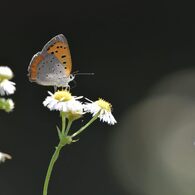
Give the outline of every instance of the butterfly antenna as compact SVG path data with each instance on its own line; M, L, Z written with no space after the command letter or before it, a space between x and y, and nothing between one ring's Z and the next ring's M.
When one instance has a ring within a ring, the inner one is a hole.
M94 73L79 73L79 71L77 71L73 72L73 74L74 76L79 75L86 75L91 76L89 75L94 75Z
M90 76L95 74L93 73L78 73L75 75L87 75Z

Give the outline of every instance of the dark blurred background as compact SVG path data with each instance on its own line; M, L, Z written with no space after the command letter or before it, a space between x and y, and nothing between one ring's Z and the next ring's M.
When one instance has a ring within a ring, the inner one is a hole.
M33 55L42 49L45 43L54 36L61 33L67 37L71 51L73 64L73 71L88 72L94 72L95 76L76 76L76 86L71 90L74 95L82 95L95 101L100 96L113 103L113 113L118 123L114 127L96 121L86 132L80 136L80 141L64 148L52 174L49 190L49 194L90 195L189 195L195 194L195 50L195 24L192 5L183 2L165 1L131 1L127 0L115 1L65 1L35 1L2 1L0 5L0 65L6 65L12 68L17 88L16 92L12 97L16 105L15 111L9 114L0 112L0 151L8 153L14 156L12 160L0 165L0 195L34 195L42 194L43 183L50 158L58 141L56 125L61 123L57 112L51 112L42 105L48 90L53 91L53 88L40 86L28 81L27 72L28 65ZM74 124L75 130L90 118L85 118L83 122Z

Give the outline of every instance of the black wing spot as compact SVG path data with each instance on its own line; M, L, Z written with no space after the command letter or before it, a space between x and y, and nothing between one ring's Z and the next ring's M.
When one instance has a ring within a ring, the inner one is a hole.
M67 67L63 67L66 69L67 69Z
M66 47L63 48L66 49Z
M66 56L67 55L62 55L61 58L65 58Z
M63 64L66 64L66 62L63 62Z
M51 52L51 54L54 54L54 52Z
M59 47L62 48L62 46Z
M56 47L59 48L59 46Z
M56 53L58 53L57 49L55 52Z

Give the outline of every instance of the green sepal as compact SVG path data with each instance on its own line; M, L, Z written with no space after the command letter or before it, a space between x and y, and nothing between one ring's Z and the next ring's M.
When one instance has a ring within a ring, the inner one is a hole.
M56 126L58 134L59 139L61 140L63 136L61 132L61 131L58 126Z
M78 141L80 140L78 139L74 140L71 141L74 143Z
M62 137L61 141L60 139L60 144L63 146L67 144L71 144L73 141L71 137L72 136L65 136L67 137Z

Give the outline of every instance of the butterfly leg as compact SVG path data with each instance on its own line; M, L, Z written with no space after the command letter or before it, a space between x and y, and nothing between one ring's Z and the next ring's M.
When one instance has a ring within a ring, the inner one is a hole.
M57 90L57 86L54 86L54 92L58 91Z
M64 88L68 91L70 91L70 86L68 85Z

